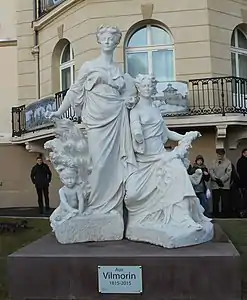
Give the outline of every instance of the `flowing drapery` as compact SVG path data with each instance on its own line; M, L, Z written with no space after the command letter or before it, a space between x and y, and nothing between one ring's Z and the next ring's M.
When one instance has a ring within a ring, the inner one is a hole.
M82 108L82 119L85 124L87 132L89 151L92 163L92 172L89 179L91 187L91 193L88 202L88 207L90 211L95 211L104 213L108 213L113 209L121 209L125 191L124 184L126 179L135 165L135 161L129 125L128 112L123 98L120 94L124 88L124 77L116 65L105 67L96 66L93 62L88 62L81 68L77 82L71 88L69 98L72 106L77 110Z

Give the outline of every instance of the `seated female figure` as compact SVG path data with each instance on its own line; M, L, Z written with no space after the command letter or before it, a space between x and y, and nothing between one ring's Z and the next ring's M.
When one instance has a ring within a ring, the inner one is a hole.
M138 91L139 101L135 107L130 111L130 119L133 147L135 152L138 168L128 179L126 183L126 194L125 203L129 213L128 223L126 233L128 239L144 241L164 246L169 248L185 246L205 242L212 239L213 235L213 226L208 218L203 215L203 209L200 205L196 196L184 163L189 148L191 143L199 134L198 132L189 132L184 135L179 134L169 130L165 124L160 112L152 103L152 95L156 85L155 79L151 76L147 75L139 75L136 79L136 86ZM169 140L180 142L174 150L169 152L164 149L164 144Z

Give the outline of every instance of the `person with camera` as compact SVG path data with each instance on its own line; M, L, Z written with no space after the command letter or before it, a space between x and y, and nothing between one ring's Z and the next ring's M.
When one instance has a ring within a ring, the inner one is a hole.
M213 161L212 166L210 170L211 182L212 193L213 207L213 216L218 217L222 215L222 217L230 217L231 215L230 189L231 180L232 166L230 160L226 157L224 149L216 149L217 159ZM221 210L219 206L221 202Z
M197 156L193 165L194 166L190 165L189 169L187 170L189 175L192 175L196 173L198 169L201 170L201 177L200 181L196 184L192 182L193 187L198 198L205 211L204 214L208 216L209 212L208 201L206 193L207 191L207 183L210 179L210 175L208 170L204 162L204 159L202 155L197 155Z

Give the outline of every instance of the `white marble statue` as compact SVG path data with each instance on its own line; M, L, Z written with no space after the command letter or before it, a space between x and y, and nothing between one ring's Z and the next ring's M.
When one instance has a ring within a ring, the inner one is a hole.
M139 241L144 241L170 248L179 247L202 243L211 240L213 236L213 226L210 219L206 218L203 214L203 209L200 205L193 188L185 166L187 153L192 141L200 135L198 132L189 132L184 135L179 134L169 130L165 124L160 112L152 103L152 94L157 82L152 76L146 75L139 75L136 79L136 84L138 91L139 103L130 111L130 120L133 145L136 157L138 169L131 174L128 179L126 185L126 194L125 203L129 213L126 234L127 239ZM180 142L174 150L169 152L165 151L164 145L169 140Z
M51 224L52 229L55 233L57 228L58 227L65 222L70 219L83 213L86 205L86 194L84 191L84 187L83 183L78 182L78 173L76 168L68 167L61 166L61 170L60 170L59 174L61 181L64 185L59 191L60 200L60 204L53 213L50 218Z
M209 219L203 216L203 209L199 203L186 170L189 162L187 156L193 140L199 136L199 132L190 132L183 135L170 131L164 123L159 110L152 103L152 95L156 88L156 80L151 76L139 75L135 81L129 74L123 74L113 60L113 53L121 38L121 33L117 27L100 26L97 32L97 39L101 47L101 53L99 57L83 64L79 71L78 77L67 93L58 111L47 114L55 121L55 139L46 143L44 147L50 151L50 158L64 186L59 190L60 204L50 218L52 228L58 241L64 244L91 241L114 240L122 239L124 230L123 213L124 200L129 213L126 235L128 239L148 242L170 248L196 244L211 240L213 233L213 227ZM71 107L86 127L84 134L73 121L59 118ZM165 151L164 145L168 139L179 142L172 152Z
M76 226L83 232L77 241L113 240L122 239L124 230L122 206L125 193L125 181L136 165L132 144L127 107L132 106L129 102L129 91L128 84L131 84L128 76L123 74L118 66L113 60L113 54L116 47L120 41L122 35L117 27L105 26L100 26L97 32L97 40L101 47L101 55L97 58L91 61L84 63L80 69L76 82L71 86L65 97L61 106L58 111L51 114L49 118L59 117L71 107L75 110L77 117L81 117L86 128L92 171L89 178L90 188L91 190L85 212L89 217L81 217Z
M64 243L72 243L78 240L86 241L85 232L81 232L79 227L77 231L78 224L85 213L87 205L88 198L90 194L90 185L88 181L88 176L90 172L90 160L88 150L87 138L75 124L71 120L65 119L59 119L55 118L55 139L46 142L44 146L49 152L50 159L59 175L61 182L65 185L59 190L60 204L53 213L50 218L51 226L59 242Z

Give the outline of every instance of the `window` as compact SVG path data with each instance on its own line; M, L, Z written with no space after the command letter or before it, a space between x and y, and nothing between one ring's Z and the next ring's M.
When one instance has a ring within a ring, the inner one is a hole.
M62 91L67 89L70 88L71 84L74 83L75 77L75 70L74 55L73 50L70 43L68 43L63 49L61 54L60 61L60 90Z
M241 29L237 28L238 29L235 29L232 35L231 42L231 55L232 71L232 75L237 77L246 78L247 80L247 39L245 34Z
M169 32L168 32L162 28L155 25L146 25L136 31L130 36L125 47L126 60L125 61L126 66L126 70L131 76L135 77L139 74L153 74L159 82L164 82L171 81L175 80L174 55L174 45L173 40Z
M66 0L36 0L37 6L37 13L38 13L36 17L40 17L46 14L47 13L56 6L65 1Z

